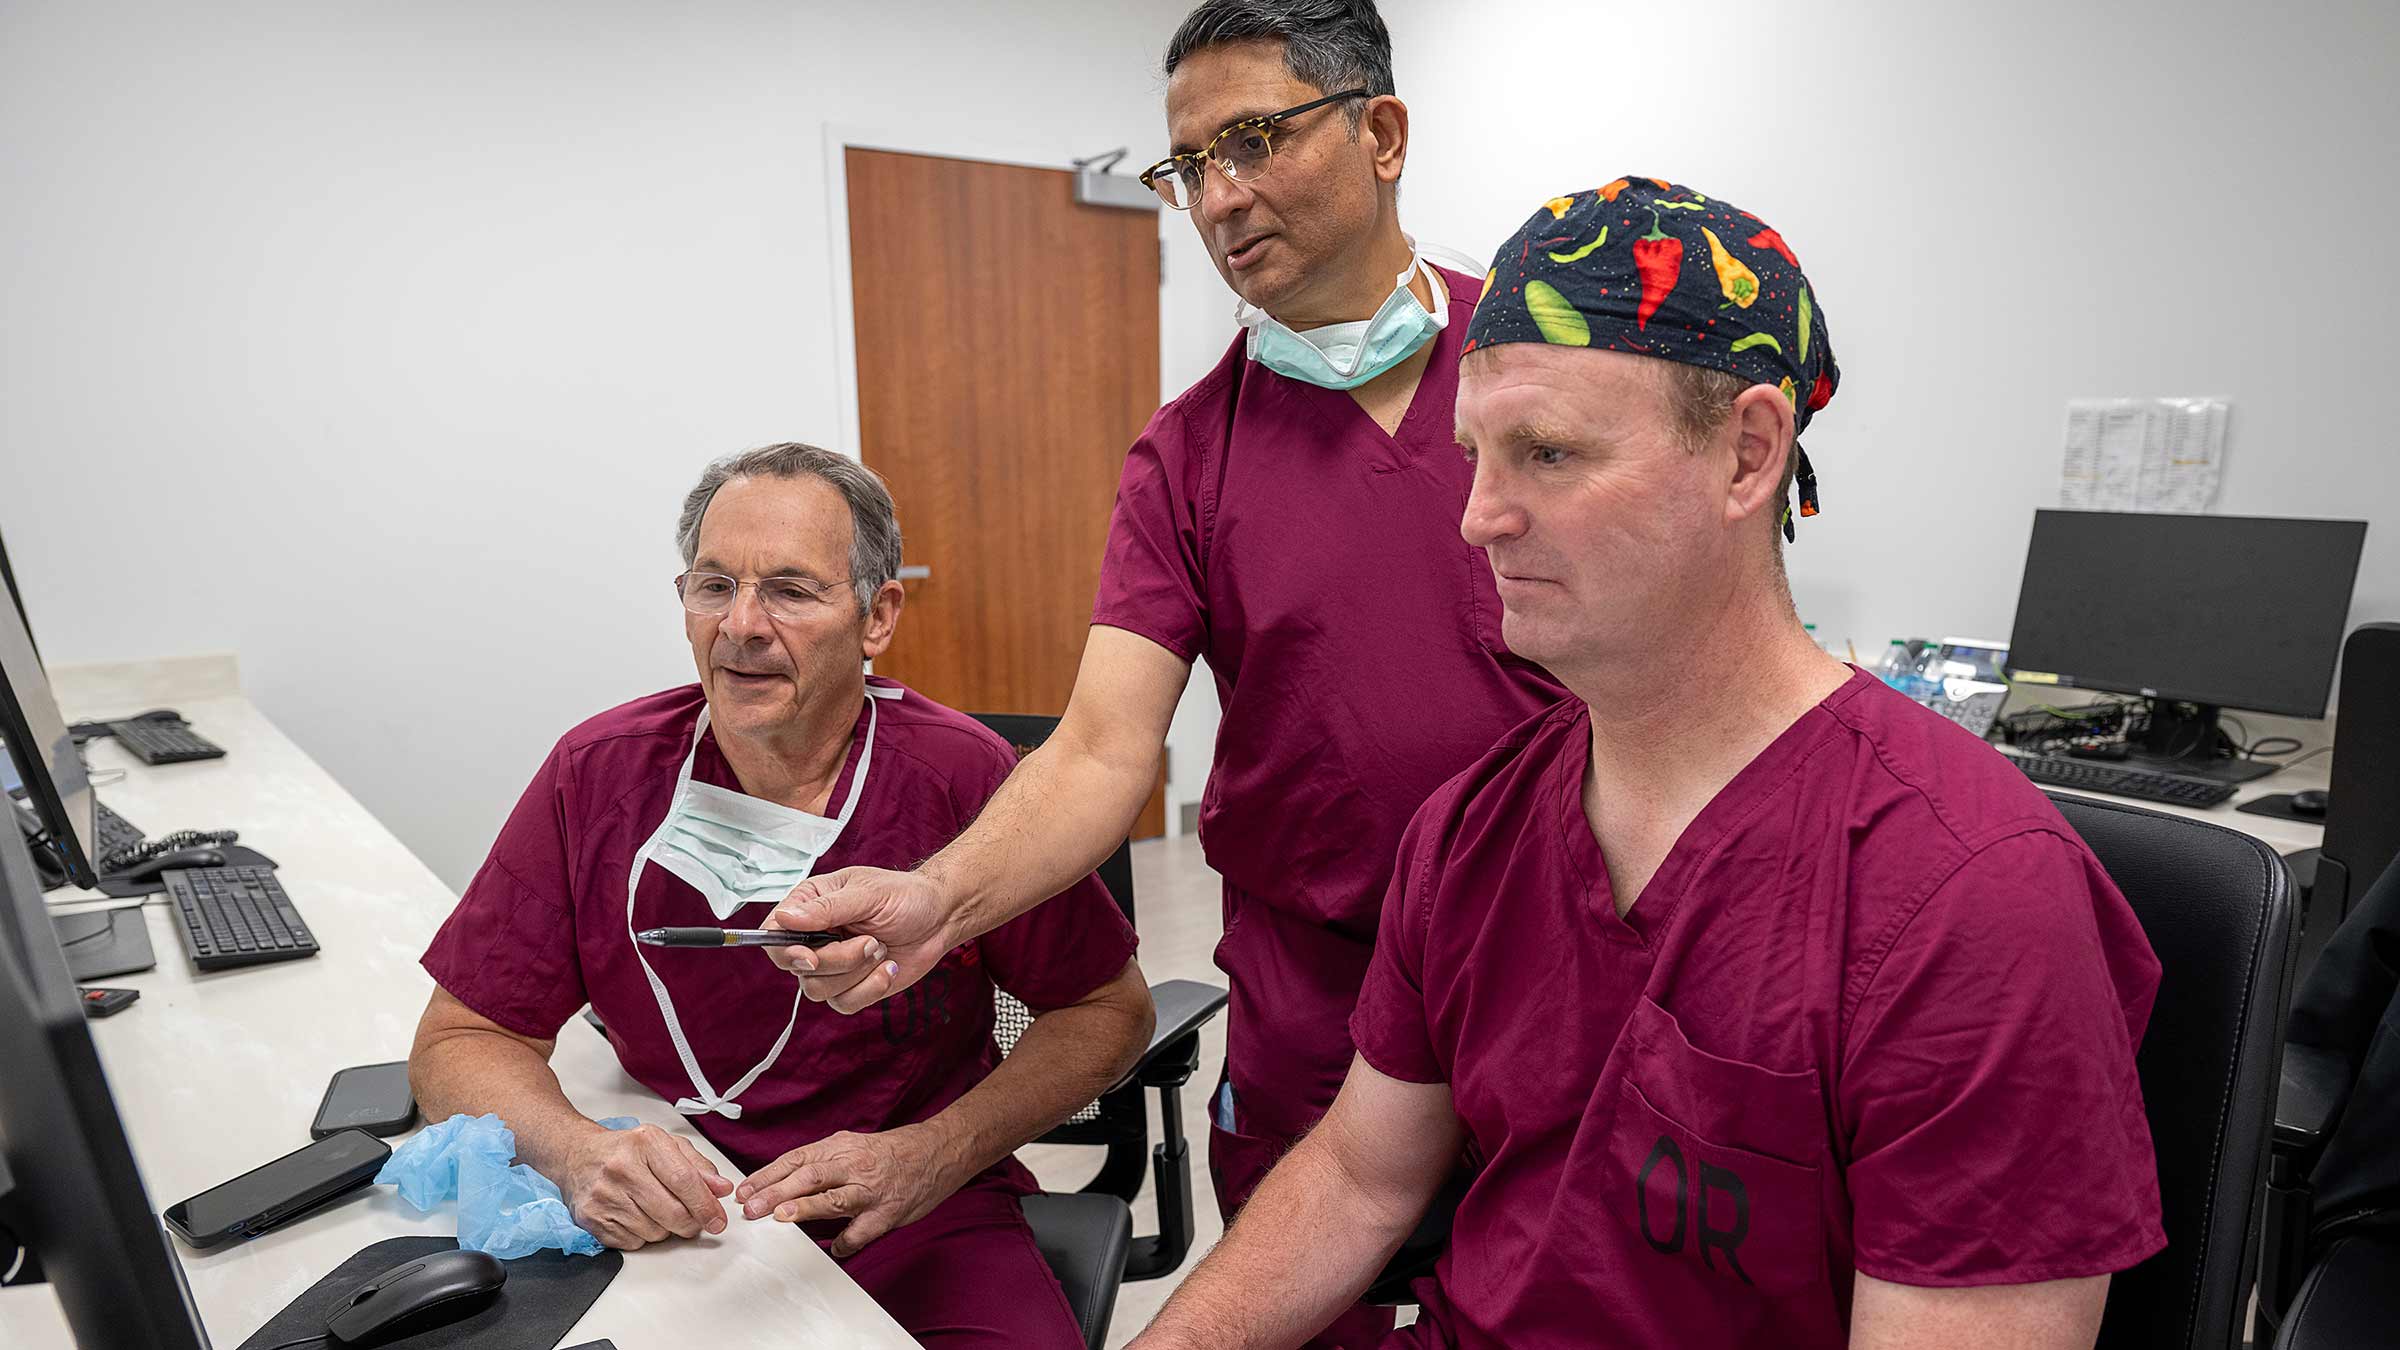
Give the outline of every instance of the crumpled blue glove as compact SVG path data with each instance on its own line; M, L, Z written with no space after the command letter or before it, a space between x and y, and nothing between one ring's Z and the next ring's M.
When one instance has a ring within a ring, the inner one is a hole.
M516 1151L514 1133L494 1114L467 1117L463 1112L424 1130L397 1149L376 1176L375 1183L395 1185L401 1198L422 1213L454 1195L459 1201L459 1247L483 1252L508 1261L551 1247L571 1255L597 1255L604 1247L592 1234L576 1225L558 1187L530 1166L512 1162ZM598 1123L611 1130L629 1129L639 1123L632 1117L614 1117Z

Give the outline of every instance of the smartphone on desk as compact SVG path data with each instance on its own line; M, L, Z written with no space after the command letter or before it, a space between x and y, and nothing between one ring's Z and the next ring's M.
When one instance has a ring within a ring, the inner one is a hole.
M311 1137L321 1140L350 1128L381 1137L399 1134L415 1122L417 1111L405 1061L346 1068L334 1074L311 1127Z
M163 1220L183 1240L199 1250L257 1236L369 1183L390 1156L390 1147L361 1130L344 1130L164 1210Z

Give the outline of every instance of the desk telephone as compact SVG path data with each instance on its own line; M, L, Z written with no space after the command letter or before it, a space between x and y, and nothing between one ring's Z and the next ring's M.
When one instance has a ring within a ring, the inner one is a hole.
M145 839L141 831L103 804L97 806L94 868L104 879L128 882L154 881L168 869L221 866L229 860L220 847L237 841L236 831L177 831L157 839ZM30 801L15 799L13 812L46 891L68 883L66 868Z

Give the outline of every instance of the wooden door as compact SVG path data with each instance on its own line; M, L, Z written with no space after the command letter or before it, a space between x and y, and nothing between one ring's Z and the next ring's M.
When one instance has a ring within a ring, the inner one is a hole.
M912 575L897 637L876 668L956 710L1061 715L1065 711L1087 632L1122 457L1159 404L1159 238L1156 214L1075 204L1071 172L856 148L845 150L862 460L885 477L895 498ZM1163 775L1134 830L1137 838L1164 833Z

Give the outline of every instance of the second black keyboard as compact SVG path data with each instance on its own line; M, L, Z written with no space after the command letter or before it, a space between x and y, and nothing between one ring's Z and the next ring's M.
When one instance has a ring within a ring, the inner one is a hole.
M226 751L192 731L187 723L161 720L129 720L109 724L110 730L117 740L146 763L153 765L223 757Z
M2219 804L2233 795L2234 785L2206 779L2189 778L2115 764L2058 756L2012 756L2013 761L2033 782L2072 790L2101 792L2182 806L2203 807Z
M160 874L173 901L184 948L198 970L211 971L308 957L317 954L319 947L269 866L226 866L222 867L169 870Z

